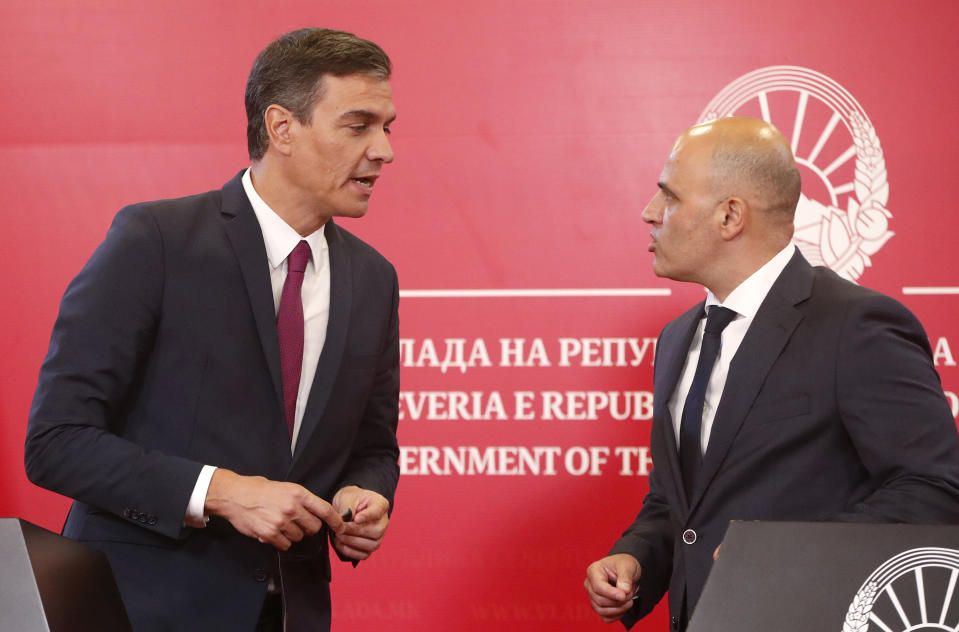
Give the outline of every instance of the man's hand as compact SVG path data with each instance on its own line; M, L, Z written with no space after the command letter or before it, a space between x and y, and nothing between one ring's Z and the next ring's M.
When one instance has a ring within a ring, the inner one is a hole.
M217 468L213 475L207 493L204 512L209 515L217 515L227 519L239 532L269 544L281 550L288 550L293 542L299 541L305 536L314 534L321 530L324 523L337 534L344 533L344 523L332 506L302 486L293 483L272 481L259 476L243 476L222 468Z
M620 620L633 606L633 596L637 590L641 572L640 564L633 556L626 554L616 554L596 561L587 568L585 586L590 599L591 605L604 622L611 623Z
M381 545L389 522L388 512L389 508L389 501L379 493L354 486L345 486L334 495L332 506L338 515L351 508L354 520L345 524L344 530L337 533L334 543L336 550L346 557L358 560L365 560Z

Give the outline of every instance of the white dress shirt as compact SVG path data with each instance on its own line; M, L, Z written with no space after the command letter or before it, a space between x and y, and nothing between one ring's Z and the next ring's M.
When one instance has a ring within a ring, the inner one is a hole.
M706 312L715 304L731 309L737 314L722 333L719 353L707 386L701 428L701 451L706 452L716 410L719 404L728 374L730 364L765 297L795 252L795 246L789 244L732 291L721 304L712 292L707 291ZM669 401L668 406L673 422L676 441L678 446L683 406L692 383L699 357L706 319L701 319L691 343L679 381Z
M253 185L250 168L242 175L242 184L256 216L264 239L274 300L274 312L278 313L283 287L287 274L287 257L302 239L308 242L313 256L306 267L301 293L304 321L304 337L303 356L300 381L295 409L294 426L290 449L294 451L312 384L316 373L319 358L325 342L329 318L330 298L330 269L328 245L325 236L325 225L304 238L272 210L256 191ZM204 519L203 510L210 480L216 467L205 464L199 476L188 505L187 518L195 524Z

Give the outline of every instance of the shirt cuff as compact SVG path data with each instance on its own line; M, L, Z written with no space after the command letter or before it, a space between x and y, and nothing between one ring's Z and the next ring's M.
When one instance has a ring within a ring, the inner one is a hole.
M209 521L209 517L204 514L205 501L208 489L214 472L217 468L210 465L204 465L198 477L187 507L185 522L188 526L193 526L201 524L205 525Z

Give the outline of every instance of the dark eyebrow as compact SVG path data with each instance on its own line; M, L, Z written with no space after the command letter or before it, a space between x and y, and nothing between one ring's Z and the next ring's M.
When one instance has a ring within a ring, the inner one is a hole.
M663 182L661 181L657 183L660 190L664 193L672 197L677 197L673 191Z
M380 115L368 110L359 109L348 111L342 114L338 118L341 122L350 119L360 119L366 122L371 122L378 119ZM394 115L386 121L387 125L395 121L397 115Z

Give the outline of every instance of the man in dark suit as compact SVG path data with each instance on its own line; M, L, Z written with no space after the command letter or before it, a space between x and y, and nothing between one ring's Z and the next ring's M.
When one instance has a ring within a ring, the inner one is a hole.
M791 244L793 216L800 194L800 179L788 143L774 127L754 118L727 118L695 126L680 136L665 164L656 195L642 214L650 225L656 275L700 284L709 290L706 300L667 325L659 338L655 362L652 455L655 464L641 511L607 556L589 566L585 584L593 609L607 622L621 620L629 627L651 610L668 588L672 630L684 630L730 520L819 520L897 522L959 522L959 438L932 361L928 340L918 320L897 301L839 278L826 268L812 268Z
M395 115L389 82L390 60L376 44L336 30L306 29L284 35L259 54L247 83L248 143L252 164L220 189L186 198L136 204L120 211L105 239L65 293L31 411L24 462L31 481L75 499L63 533L106 551L135 630L320 630L330 627L328 536L342 558L365 560L382 543L397 480L398 292L395 270L380 254L330 220L332 216L363 217L382 166L394 158L387 134Z

